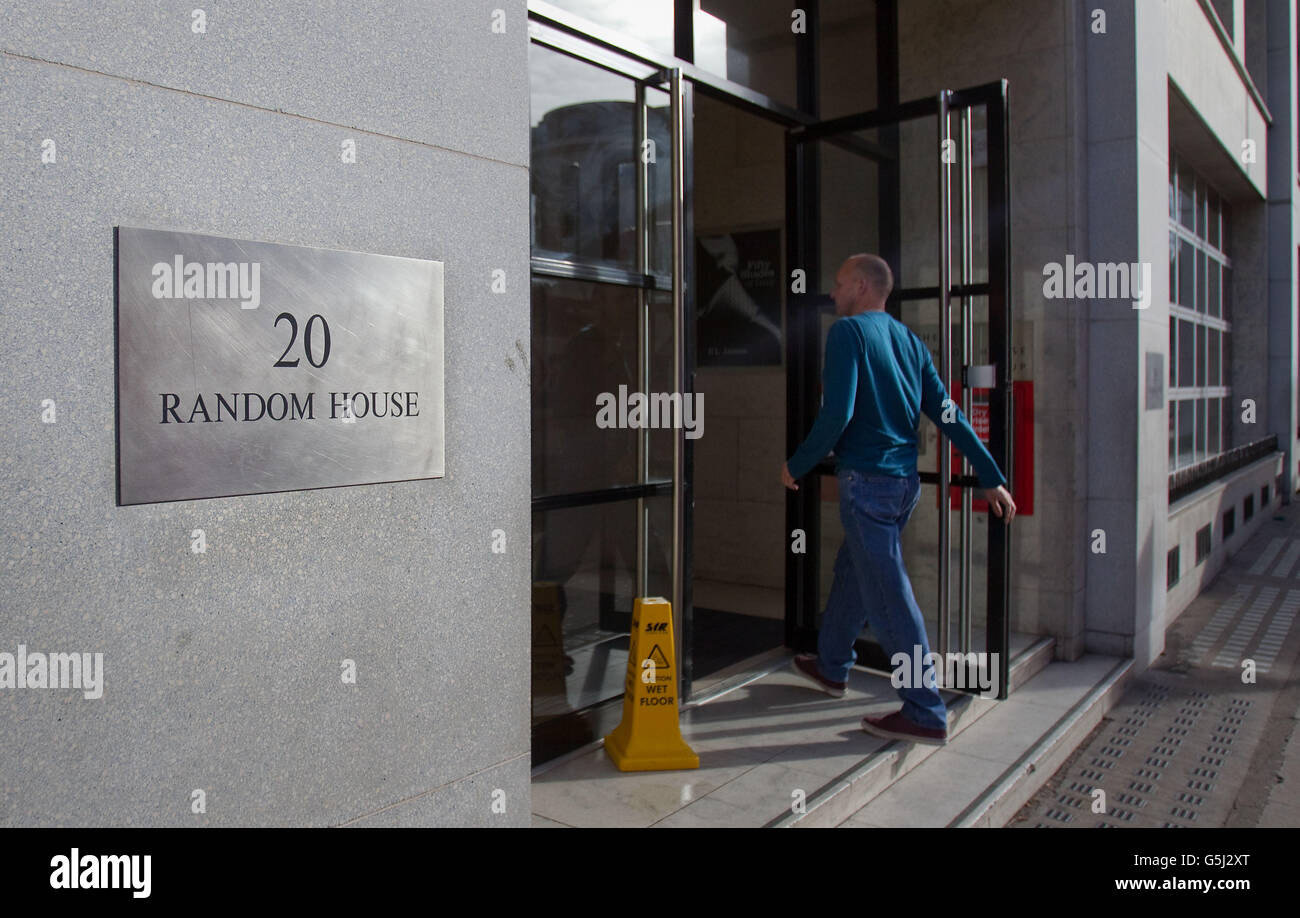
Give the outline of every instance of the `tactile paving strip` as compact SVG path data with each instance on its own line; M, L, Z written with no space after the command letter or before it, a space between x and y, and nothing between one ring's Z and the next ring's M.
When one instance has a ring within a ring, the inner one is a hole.
M1252 686L1203 690L1185 675L1149 670L1107 717L1095 737L1009 826L1014 827L1209 827L1223 825L1247 775L1251 752L1263 729L1265 717L1253 715L1259 710L1258 697L1251 697ZM1104 799L1093 792L1104 791Z

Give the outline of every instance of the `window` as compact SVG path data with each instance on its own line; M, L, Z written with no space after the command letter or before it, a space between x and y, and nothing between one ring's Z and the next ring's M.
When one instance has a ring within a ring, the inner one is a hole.
M1180 551L1179 546L1175 546L1167 552L1167 589L1171 588L1180 580L1180 564L1179 557Z
M1196 564L1199 565L1210 553L1212 545L1211 526L1209 523L1196 532Z
M1262 509L1268 506L1270 494L1269 485L1266 484L1261 487L1260 502L1261 509Z
M550 0L557 8L587 20L592 24L632 38L664 56L671 56L675 53L674 42L674 0L631 0L627 2L610 2L606 0Z
M1235 530L1235 508L1231 508L1223 514L1222 530L1223 538L1225 541L1232 536Z
M1252 517L1254 513L1254 495L1252 494L1246 496L1243 503L1243 522L1249 521Z
M1227 253L1230 226L1228 205L1212 186L1172 154L1169 175L1169 269L1170 291L1169 345L1169 471L1207 461L1230 448L1227 411L1230 393L1231 287L1231 264Z

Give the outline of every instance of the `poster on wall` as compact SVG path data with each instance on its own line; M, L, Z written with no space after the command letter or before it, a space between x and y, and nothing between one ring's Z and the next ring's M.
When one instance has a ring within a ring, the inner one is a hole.
M697 353L699 366L780 366L782 361L781 308L781 234L778 228L697 237L696 249L698 321L697 328Z

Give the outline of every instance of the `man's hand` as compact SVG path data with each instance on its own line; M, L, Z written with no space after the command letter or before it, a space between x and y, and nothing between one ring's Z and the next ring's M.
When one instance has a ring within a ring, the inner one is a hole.
M782 472L782 483L787 489L794 490L798 490L799 486L789 472L788 463L783 463Z
M996 515L1003 518L1005 522L1009 522L1015 516L1016 506L1010 494L1003 485L996 488L983 490L983 495L990 507Z

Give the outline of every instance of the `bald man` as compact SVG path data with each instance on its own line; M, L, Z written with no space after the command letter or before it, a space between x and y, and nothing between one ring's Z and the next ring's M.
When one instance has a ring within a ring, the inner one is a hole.
M876 255L860 254L849 257L838 270L831 294L838 316L827 335L821 412L807 438L782 469L782 484L791 490L830 451L835 452L844 538L835 565L833 584L819 632L818 654L799 654L794 661L795 672L835 698L845 695L849 671L857 659L853 644L866 623L892 661L896 652L908 655L907 673L923 668L922 685L898 688L903 708L888 715L862 718L863 730L885 738L936 745L947 742L947 711L936 685L933 664L923 666L930 649L922 616L902 561L901 533L920 496L916 433L922 412L929 417L967 458L994 513L1009 523L1016 509L1001 471L958 407L952 420L944 420L944 403L949 396L923 341L884 310L894 282L889 265Z

